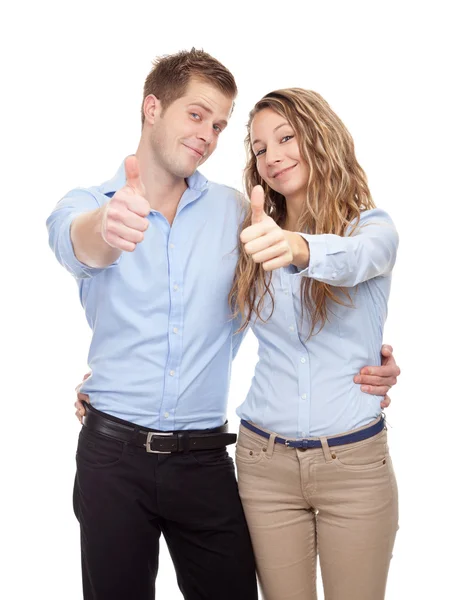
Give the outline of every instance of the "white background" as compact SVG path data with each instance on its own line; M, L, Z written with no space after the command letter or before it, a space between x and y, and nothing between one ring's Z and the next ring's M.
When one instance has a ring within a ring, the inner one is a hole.
M75 281L56 263L47 243L45 219L61 196L72 187L95 185L113 176L123 157L135 151L139 139L142 86L154 56L196 46L216 56L234 73L240 90L235 113L215 155L201 169L208 178L240 188L246 115L257 99L274 88L293 86L313 88L322 94L342 118L355 139L358 158L367 173L375 201L392 215L401 238L385 335L403 372L388 413L390 444L400 489L400 528L395 547L387 593L388 600L468 598L472 592L472 467L470 435L473 429L472 350L472 162L473 156L472 25L467 16L467 2L309 2L295 1L235 2L54 2L20 2L1 15L1 243L2 391L1 454L1 598L6 599L81 599L79 536L71 502L78 424L74 416L74 388L87 370L86 359L90 335L78 298ZM249 334L234 365L229 410L231 425L236 429L235 407L245 398L256 358L255 340ZM171 563L163 543L156 597L172 600L180 597Z

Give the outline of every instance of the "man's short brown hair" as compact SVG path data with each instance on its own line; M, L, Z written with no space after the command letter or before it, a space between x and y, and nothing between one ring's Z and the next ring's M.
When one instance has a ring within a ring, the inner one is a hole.
M173 102L184 95L189 82L191 78L196 78L212 85L231 98L235 98L238 90L233 75L218 61L206 52L193 48L189 51L181 51L175 54L162 56L155 59L153 68L146 79L144 87L143 100L149 95L152 94L159 99L164 110ZM141 116L143 127L144 122L143 101Z

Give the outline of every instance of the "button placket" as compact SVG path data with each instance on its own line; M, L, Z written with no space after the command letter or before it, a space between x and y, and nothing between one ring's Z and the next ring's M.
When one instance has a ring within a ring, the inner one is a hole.
M167 249L168 267L170 286L170 305L169 309L168 334L169 353L166 366L162 405L160 413L167 422L167 429L174 427L174 419L179 387L179 367L181 363L182 347L182 336L178 335L182 324L182 317L184 309L182 271L176 250L176 218L167 241ZM173 242L169 241L173 233Z
M285 296L284 303L284 312L285 318L288 324L288 333L292 339L297 338L298 334L296 319L293 300L293 293L291 281L287 268L282 268L280 271L280 284Z
M306 351L306 356L301 356L298 371L298 391L299 395L298 400L298 435L304 438L305 437L309 436L310 428L311 407L310 398L311 381L310 362L309 357L303 343L300 341L301 347Z
M299 294L293 295L292 283L290 273L285 269L281 269L281 285L284 290L289 290L285 304L285 314L288 324L288 332L296 350L299 354L297 373L298 380L297 384L298 388L298 415L297 420L298 436L305 437L310 430L310 410L309 393L311 380L309 355L305 345L300 338L297 326L297 312L294 304L299 301Z

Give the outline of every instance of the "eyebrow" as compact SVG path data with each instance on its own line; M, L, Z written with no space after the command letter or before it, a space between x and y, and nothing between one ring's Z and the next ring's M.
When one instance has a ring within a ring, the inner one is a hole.
M206 113L211 114L213 114L211 109L207 106L199 101L194 101L196 102L190 102L188 106L197 106L203 109ZM218 120L217 123L227 127L228 123L225 119L224 119L220 120Z
M273 133L274 133L279 129L287 125L291 127L291 125L286 121L274 128ZM261 140L257 139L252 142L252 146L253 146L257 143L261 143Z

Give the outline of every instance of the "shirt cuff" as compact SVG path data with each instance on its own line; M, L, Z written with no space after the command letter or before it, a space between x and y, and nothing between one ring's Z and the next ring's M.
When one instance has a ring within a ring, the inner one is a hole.
M333 255L347 254L347 239L336 235L326 234L312 235L310 234L298 233L308 242L310 255L308 267L300 271L295 275L308 277L331 284L332 281L337 279L341 273L341 268L337 268L340 261Z

